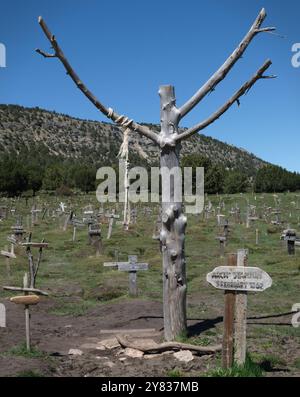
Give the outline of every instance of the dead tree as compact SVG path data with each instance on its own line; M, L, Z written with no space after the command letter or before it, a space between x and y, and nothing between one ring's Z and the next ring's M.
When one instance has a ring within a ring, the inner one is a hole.
M179 158L181 146L181 142L207 127L215 121L235 103L240 104L240 97L247 93L258 80L272 77L263 74L270 67L271 61L267 60L249 80L222 106L208 118L183 132L178 131L180 121L207 95L214 91L217 85L224 79L235 64L243 55L250 42L260 33L276 30L272 27L261 28L267 13L262 9L249 31L238 46L224 63L194 95L185 103L181 107L177 107L174 87L169 85L161 86L159 90L161 105L161 130L159 134L127 117L106 106L98 100L82 81L72 67L58 43L55 36L51 33L43 19L39 16L39 23L54 52L50 54L39 49L35 50L45 58L59 58L67 73L82 92L103 114L117 124L152 140L160 149L160 163L161 169L171 170L175 167L179 167ZM174 182L170 184L170 191L166 191L169 182L167 173L162 172L162 227L160 238L162 246L163 264L164 325L165 339L172 340L186 329L186 266L184 248L186 218L183 213L181 202L176 202ZM169 198L167 203L164 199L165 195Z

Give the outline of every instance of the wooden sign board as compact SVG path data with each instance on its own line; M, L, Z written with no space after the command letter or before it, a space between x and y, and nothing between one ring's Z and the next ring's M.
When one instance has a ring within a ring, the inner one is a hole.
M270 276L265 272L261 269L256 267L226 266L221 266L216 268L211 272L207 274L206 280L212 285L216 288L226 290L257 292L263 291L268 288L272 286L272 280Z
M118 270L121 271L135 272L138 271L148 270L148 264L146 263L130 263L126 262L128 263L118 263Z

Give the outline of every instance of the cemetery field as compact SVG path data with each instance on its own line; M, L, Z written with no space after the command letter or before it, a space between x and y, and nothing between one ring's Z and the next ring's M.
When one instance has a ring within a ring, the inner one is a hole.
M17 293L5 290L3 286L22 286L24 272L28 271L28 260L25 247L16 243L14 250L16 257L8 262L4 256L0 256L0 302L6 306L6 327L0 328L0 376L225 376L237 374L249 376L300 376L300 327L292 326L292 319L298 316L291 308L300 301L300 246L296 246L294 255L288 255L286 241L279 239L284 229L300 229L300 195L289 193L276 195L262 194L208 196L206 203L211 202L210 209L204 214L187 216L186 243L185 247L188 287L188 333L179 337L177 341L203 347L222 343L224 303L224 292L207 283L206 275L216 267L227 264L226 255L242 248L248 249L248 266L257 266L267 272L273 280L273 285L262 293L248 293L247 330L247 347L249 367L232 373L221 370L221 353L197 355L189 362L180 361L170 352L133 357L126 355L114 334L125 334L136 340L161 342L163 337L162 284L162 263L159 242L153 238L159 210L157 205L136 204L136 222L133 218L128 231L124 231L122 224L122 204L105 204L100 219L102 245L97 256L95 246L88 244L88 225L78 226L73 242L73 224L66 222L71 210L76 214L76 219L82 219L85 207L89 205L98 214L100 206L94 195L78 195L65 198L42 194L34 199L0 199L0 206L7 206L7 214L0 222L0 250L11 250L7 239L18 218L26 232L23 236L24 241L32 231L32 242L41 242L43 238L48 245L43 251L35 287L50 294L41 297L39 304L30 306L31 320L31 352L26 352L24 306L9 301ZM129 296L128 272L119 271L112 267L103 267L104 262L127 262L129 255L136 255L139 262L148 263L148 270L137 272L138 297ZM226 243L224 255L220 256L220 244L216 237L223 235L223 224L217 225L218 210L229 222L229 233ZM113 223L110 239L107 239L109 218L103 215L111 212L113 208L120 217ZM33 219L30 211L34 206L42 211ZM64 212L58 210L60 201L66 204ZM38 249L31 248L35 260L38 255ZM233 208L240 208L240 218L234 213Z

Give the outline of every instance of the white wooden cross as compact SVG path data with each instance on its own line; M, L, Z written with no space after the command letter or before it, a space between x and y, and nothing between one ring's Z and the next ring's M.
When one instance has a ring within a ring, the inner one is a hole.
M60 201L59 205L61 212L65 212L66 207L65 203L61 202Z
M112 233L112 229L114 221L114 219L119 219L119 215L117 215L115 214L115 210L113 210L111 214L107 214L105 215L108 219L109 217L109 226L108 230L107 239L110 239Z

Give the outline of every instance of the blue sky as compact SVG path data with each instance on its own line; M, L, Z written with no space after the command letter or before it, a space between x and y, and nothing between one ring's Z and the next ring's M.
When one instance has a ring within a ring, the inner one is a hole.
M100 120L106 120L77 89L66 75L59 61L55 59L44 59L33 51L37 47L49 51L49 45L37 22L38 15L43 16L81 78L104 103L138 121L159 123L159 99L157 94L159 85L170 84L175 85L178 105L183 104L210 76L224 61L248 30L261 8L265 6L268 16L263 26L276 26L278 33L287 37L283 38L266 33L256 37L242 58L212 95L206 98L182 121L181 125L189 127L205 118L225 101L270 57L273 62L269 73L278 75L277 79L259 81L246 97L241 98L241 107L234 106L221 118L205 130L205 134L246 149L266 160L300 172L299 150L300 146L299 121L300 70L291 66L292 44L300 41L300 2L296 0L208 0L139 0L25 0L3 0L1 5L0 26L0 41L7 47L7 68L0 68L0 103L11 103L54 110L82 118Z

